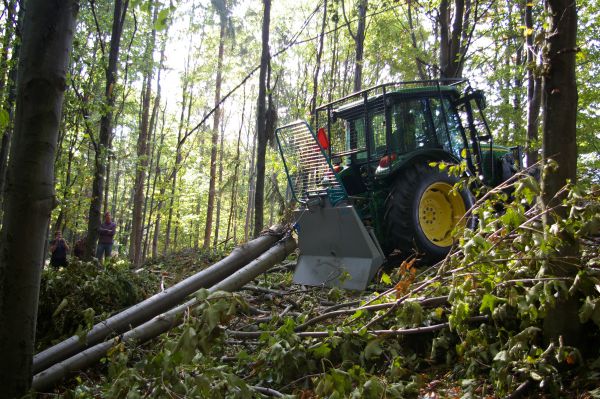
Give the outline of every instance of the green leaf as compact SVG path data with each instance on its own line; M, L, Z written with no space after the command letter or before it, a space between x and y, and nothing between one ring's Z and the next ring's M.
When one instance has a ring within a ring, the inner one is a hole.
M69 300L65 297L60 303L52 315L53 318L57 316L68 304Z
M323 343L316 347L317 348L312 349L313 354L318 358L326 358L329 354L331 351L331 349L328 343Z
M389 275L385 273L383 273L381 277L381 282L385 284L390 285L392 284L392 281Z
M374 339L367 344L364 350L364 354L366 359L370 359L378 357L383 353L382 348L381 348L379 340L375 339Z
M158 31L164 30L168 27L170 14L171 11L170 8L165 8L158 12L156 23L154 24L154 28Z
M491 294L487 293L483 296L481 305L478 311L482 312L486 310L487 308L491 312L493 312L495 308L495 304L498 298Z

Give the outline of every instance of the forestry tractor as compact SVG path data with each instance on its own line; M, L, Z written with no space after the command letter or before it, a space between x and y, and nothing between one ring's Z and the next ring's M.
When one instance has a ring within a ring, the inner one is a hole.
M472 89L467 80L434 80L383 84L359 92L319 107L314 116L316 131L305 121L298 121L276 129L276 138L293 197L301 205L294 213L300 253L294 277L295 284L336 286L348 289L364 290L388 255L396 252L402 256L416 255L425 263L432 263L441 259L448 253L453 243L452 233L457 225L469 223L468 211L475 201L468 188L454 188L459 178L448 173L446 165L466 163L466 174L477 177L481 184L495 187L514 173L521 158L519 146L511 148L495 145L483 112L486 105L483 91Z

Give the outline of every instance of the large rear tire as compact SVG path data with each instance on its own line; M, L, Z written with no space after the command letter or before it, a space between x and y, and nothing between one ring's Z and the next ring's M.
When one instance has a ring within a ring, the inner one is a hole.
M452 232L458 223L466 224L467 220L463 217L473 204L473 197L466 188L457 193L453 188L458 179L426 164L418 164L404 170L397 176L386 202L385 224L389 245L388 252L398 249L404 257L416 252L424 263L436 262L446 256L453 244Z

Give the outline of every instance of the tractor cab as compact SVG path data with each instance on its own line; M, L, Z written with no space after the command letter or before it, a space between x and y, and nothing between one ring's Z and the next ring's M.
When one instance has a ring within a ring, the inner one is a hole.
M318 109L316 122L321 136L320 142L327 143L326 152L339 174L350 196L366 192L375 181L389 178L400 168L415 157L425 157L457 163L463 158L467 161L470 173L490 175L488 181L493 180L494 164L483 166L482 147L488 152L493 151L493 140L482 112L485 107L485 99L482 92L469 89L466 96L461 96L457 86L465 82L459 81L444 85L440 81L418 82L418 88L406 83L382 85L325 105ZM491 157L485 157L489 164Z

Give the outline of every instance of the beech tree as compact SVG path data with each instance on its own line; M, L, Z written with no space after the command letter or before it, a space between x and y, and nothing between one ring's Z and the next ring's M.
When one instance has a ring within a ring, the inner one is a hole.
M578 50L576 42L577 28L577 14L575 1L569 0L547 0L547 5L550 17L550 26L547 36L547 48L544 61L547 68L543 77L544 105L544 127L542 148L544 161L552 159L558 163L558 170L553 173L546 174L543 184L544 199L547 203L552 200L559 200L554 196L568 181L575 182L576 178L577 154L576 129L578 94L575 73L575 56Z
M3 359L0 363L0 383L5 398L21 397L26 394L31 384L31 371L34 346L40 275L44 261L44 249L51 210L54 206L54 162L69 60L75 22L79 7L78 1L49 2L45 0L29 0L24 18L22 44L20 55L14 135L9 161L0 249L0 349Z

